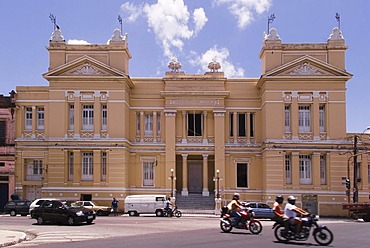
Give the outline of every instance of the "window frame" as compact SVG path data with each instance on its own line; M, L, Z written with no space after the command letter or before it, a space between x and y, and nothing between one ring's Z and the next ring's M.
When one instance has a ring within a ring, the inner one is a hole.
M313 184L312 183L312 156L310 155L299 155L299 172L300 184L307 185Z
M236 187L239 188L249 188L249 162L247 161L236 161ZM244 167L246 168L242 168L242 166ZM238 173L240 172L241 174Z
M36 122L37 130L44 130L45 128L45 108L43 107L37 107L37 120Z
M311 106L309 105L299 105L298 108L299 120L298 118L299 124L299 131L300 133L304 133L311 132Z
M25 118L24 129L28 131L31 131L32 129L32 119L33 115L32 111L32 107L25 107L25 111L24 114Z
M94 155L92 151L83 151L82 154L81 158L82 160L82 164L81 171L82 169L81 176L81 180L84 181L92 181L93 179L93 173L94 159Z
M82 108L82 129L85 131L93 131L94 129L94 105L92 104L84 104Z
M155 185L155 170L156 158L154 157L143 157L141 158L142 170L142 183L143 187L154 187Z

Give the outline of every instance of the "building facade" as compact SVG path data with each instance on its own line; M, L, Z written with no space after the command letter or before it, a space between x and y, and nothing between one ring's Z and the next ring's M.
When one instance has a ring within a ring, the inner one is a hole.
M17 87L16 136L16 191L24 198L32 199L42 196L70 199L90 199L109 204L113 196L123 200L126 195L162 193L184 199L195 194L207 198L220 198L216 203L230 199L233 192L239 192L244 200L272 203L276 194L296 195L300 204L313 204L316 212L322 215L344 215L341 204L348 200L342 178L347 175L347 162L351 155L342 153L352 149L352 142L346 135L346 82L353 76L345 70L345 52L347 47L339 29L335 28L326 43L312 44L284 44L274 28L265 36L260 54L262 73L260 78L226 78L220 70L221 65L215 61L210 62L208 71L204 75L183 73L179 62L175 59L169 63L169 71L161 78L131 78L129 72L129 61L131 57L126 38L117 28L108 44L80 45L66 44L60 30L56 29L51 37L48 48L50 58L49 69L43 76L49 82L48 86L32 87ZM359 189L360 200L368 199L368 177L367 154L362 154L361 159L364 166L360 171L364 176Z
M15 183L15 117L15 92L11 91L9 96L0 95L0 212L2 212L5 205L9 200L11 195L14 193Z

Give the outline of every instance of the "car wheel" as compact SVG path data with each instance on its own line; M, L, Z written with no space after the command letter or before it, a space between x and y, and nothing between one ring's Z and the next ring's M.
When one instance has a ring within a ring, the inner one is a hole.
M37 223L40 225L44 224L44 221L42 217L40 216L38 217L37 218Z
M92 224L93 220L87 220L87 222L86 220L87 224Z
M16 216L17 215L15 210L11 210L10 212L10 216Z
M131 216L137 216L137 215L136 211L130 211L128 212L129 216L133 217Z
M103 215L103 211L102 210L98 210L97 212L97 216L102 216Z
M71 216L70 215L67 219L68 226L69 225L74 225L75 223L74 218Z
M162 210L156 210L155 214L156 214L157 217L160 217L164 215Z

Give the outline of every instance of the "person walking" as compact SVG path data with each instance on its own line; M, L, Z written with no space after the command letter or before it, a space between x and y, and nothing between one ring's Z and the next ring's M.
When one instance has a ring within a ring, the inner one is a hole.
M112 204L113 214L115 216L119 215L118 214L117 210L118 208L118 200L115 198L113 198L112 202L111 206Z

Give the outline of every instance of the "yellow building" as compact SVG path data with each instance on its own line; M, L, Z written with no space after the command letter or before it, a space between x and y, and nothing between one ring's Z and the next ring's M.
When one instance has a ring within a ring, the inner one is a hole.
M239 192L244 200L272 203L276 194L293 195L298 196L298 202L322 215L344 215L341 204L348 200L342 178L347 175L347 162L350 155L340 155L344 151L351 151L353 142L346 137L346 82L353 76L345 70L345 52L347 47L339 29L335 27L327 42L318 44L283 44L274 28L264 38L260 56L262 63L262 73L260 78L226 78L220 70L221 65L215 61L209 62L209 71L202 75L181 72L181 64L175 59L169 63L169 71L161 78L130 78L129 63L131 56L126 39L117 28L107 44L79 45L66 44L60 30L56 29L51 37L48 49L50 58L49 69L43 76L50 84L45 87L17 87L16 136L16 192L25 198L32 199L42 196L66 199L92 199L109 205L113 196L123 201L125 195L164 193L185 201L195 195L212 200L219 195L222 200L229 200L234 192ZM368 166L363 166L359 198L364 201L368 196ZM367 165L367 156L361 156L363 165Z

